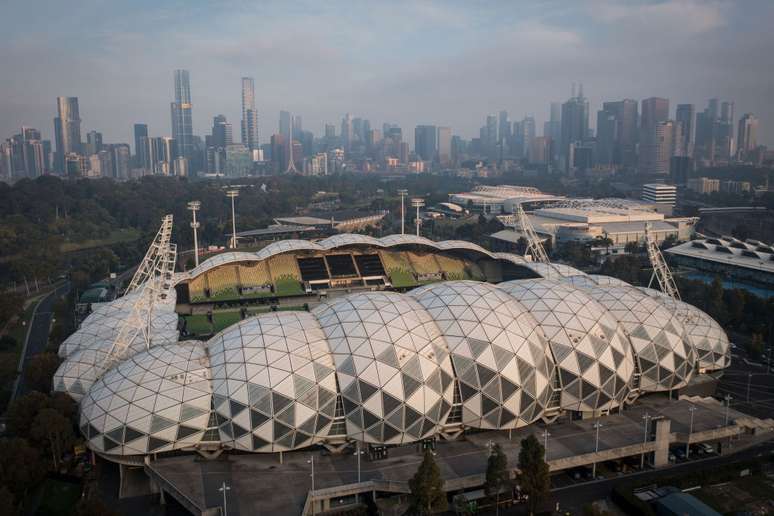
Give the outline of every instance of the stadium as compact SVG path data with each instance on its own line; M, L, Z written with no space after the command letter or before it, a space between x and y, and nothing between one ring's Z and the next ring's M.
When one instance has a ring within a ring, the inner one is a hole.
M281 452L321 445L335 451L353 441L386 447L438 438L452 439L467 431L516 429L562 417L587 418L615 412L645 394L681 390L697 375L721 371L731 363L728 337L716 322L698 309L650 289L639 288L609 277L589 275L568 266L529 262L519 255L492 252L463 240L438 242L405 234L378 238L343 233L320 241L290 240L272 243L256 252L227 252L211 257L187 272L175 272L175 247L169 243L171 217L167 218L124 295L109 303L97 304L78 330L62 344L59 353L64 360L54 378L54 387L79 402L81 430L92 451L113 460L179 451L207 453L231 450L262 453Z

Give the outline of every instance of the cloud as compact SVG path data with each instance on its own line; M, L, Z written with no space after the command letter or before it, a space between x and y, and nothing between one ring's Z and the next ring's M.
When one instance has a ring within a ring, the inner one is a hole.
M655 2L645 2L625 3L608 0L598 0L589 4L589 10L591 15L605 22L622 26L628 30L634 29L640 31L655 33L662 33L666 31L676 31L680 33L698 34L710 31L723 26L726 20L723 4L709 0L671 0Z

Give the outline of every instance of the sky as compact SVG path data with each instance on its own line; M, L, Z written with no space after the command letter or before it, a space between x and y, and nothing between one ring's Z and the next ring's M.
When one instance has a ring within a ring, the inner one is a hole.
M454 134L475 138L487 115L505 109L513 120L533 115L541 129L551 102L569 98L573 82L582 83L591 106L591 125L603 101L656 96L669 98L672 117L677 103L695 103L701 111L711 97L735 101L736 118L749 111L760 118L759 143L774 146L774 67L770 66L774 47L774 0L636 0L388 1L104 0L4 0L0 20L0 139L12 136L23 125L39 128L52 141L57 96L78 96L84 134L93 128L103 133L105 143L133 142L132 124L147 123L152 136L169 135L174 68L190 69L195 134L209 134L213 116L223 113L234 126L235 139L239 138L241 76L255 77L261 144L276 132L281 108L303 117L304 128L320 135L326 122L339 125L344 113L369 119L375 129L385 122L400 124L411 141L415 124L451 126Z

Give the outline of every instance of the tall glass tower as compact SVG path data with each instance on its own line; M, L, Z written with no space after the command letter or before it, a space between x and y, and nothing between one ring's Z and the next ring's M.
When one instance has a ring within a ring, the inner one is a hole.
M258 115L255 105L255 94L254 79L250 77L242 77L242 109L241 132L241 141L251 151L259 148L258 119Z
M174 80L175 100L171 104L172 137L177 141L179 155L189 159L193 158L194 150L192 120L192 108L190 88L190 79L188 70L174 70Z
M65 158L68 153L81 153L81 139L80 126L81 120L79 114L78 97L57 97L57 116L54 120L56 151L56 169L61 173L66 172L65 163Z

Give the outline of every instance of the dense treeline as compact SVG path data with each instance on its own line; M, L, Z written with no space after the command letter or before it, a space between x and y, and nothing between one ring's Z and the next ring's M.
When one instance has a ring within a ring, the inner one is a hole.
M108 179L68 181L48 176L32 180L23 180L12 185L0 184L0 285L41 282L65 271L81 270L85 276L93 277L118 267L136 263L164 214L172 213L177 221L172 239L184 250L192 245L187 201L200 200L202 207L198 217L201 223L200 239L203 244L223 244L230 225L230 205L223 191L230 185L223 181L189 181L163 177L146 177L139 181L118 183ZM237 201L238 229L251 229L266 226L277 216L293 214L307 205L317 191L339 192L342 207L393 210L397 208L395 193L396 188L408 188L411 195L424 195L430 203L446 200L448 193L472 187L470 180L423 175L394 180L360 174L317 177L281 176L239 179L240 195ZM110 240L113 234L122 229L136 230L137 237L131 241ZM84 250L64 253L62 245L94 242Z

